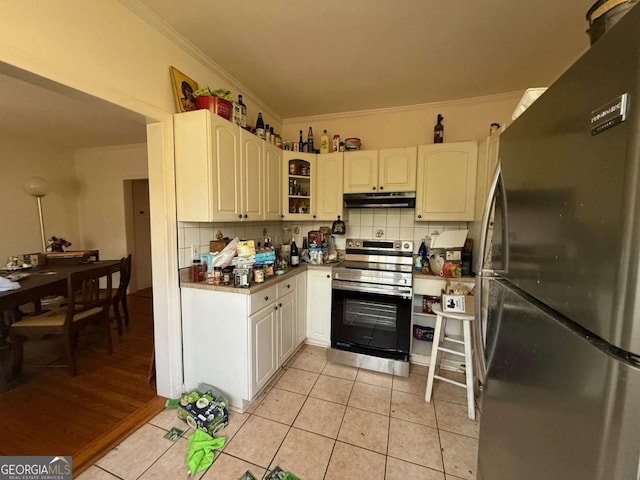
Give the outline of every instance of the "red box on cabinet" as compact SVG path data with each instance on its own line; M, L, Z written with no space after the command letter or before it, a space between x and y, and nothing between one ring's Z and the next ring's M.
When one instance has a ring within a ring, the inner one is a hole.
M231 120L233 104L226 100L219 97L211 96L200 96L196 98L196 109L209 109L213 113L218 115L228 120Z

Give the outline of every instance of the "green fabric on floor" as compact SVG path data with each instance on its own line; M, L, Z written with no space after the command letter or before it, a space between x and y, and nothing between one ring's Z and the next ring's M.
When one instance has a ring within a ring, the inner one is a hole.
M213 462L214 456L213 450L219 449L223 447L226 441L226 437L213 438L208 433L198 429L188 438L188 446L186 462L191 475L203 470L210 466Z

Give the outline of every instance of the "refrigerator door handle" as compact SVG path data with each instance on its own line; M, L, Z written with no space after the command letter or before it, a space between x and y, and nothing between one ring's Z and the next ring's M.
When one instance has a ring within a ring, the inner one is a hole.
M508 258L506 218L506 197L501 175L501 169L500 162L498 162L489 189L480 230L480 245L476 280L475 299L475 306L478 317L474 323L474 333L478 381L483 385L487 372L487 364L485 344L486 338L487 305L483 305L483 280L488 277L493 277L501 273L505 273L508 265ZM485 268L485 261L490 223L498 188L500 194L498 198L501 200L501 219L503 228L501 232L503 248L503 270L496 270Z

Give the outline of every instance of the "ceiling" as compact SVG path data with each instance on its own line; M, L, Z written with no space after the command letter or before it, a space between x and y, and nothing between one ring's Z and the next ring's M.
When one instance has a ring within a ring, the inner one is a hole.
M461 1L409 0L389 1L375 0L271 1L193 0L186 3L169 0L120 0L154 21L168 25L175 36L185 39L245 87L244 93L251 92L283 118L289 118L435 102L517 91L532 87L547 86L589 47L585 15L594 0L503 0ZM145 119L123 109L0 64L0 131L15 136L30 136L44 142L74 149L145 142L146 138Z
M127 0L126 4L143 4L268 105L283 118L287 118L435 102L489 95L547 86L589 47L586 13L595 0L466 0L322 0L272 0L268 1L192 0L186 3L173 0ZM225 86L210 85L213 89Z

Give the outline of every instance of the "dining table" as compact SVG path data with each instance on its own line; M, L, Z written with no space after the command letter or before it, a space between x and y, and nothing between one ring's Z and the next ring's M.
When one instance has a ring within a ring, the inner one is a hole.
M18 278L15 281L21 285L18 289L0 292L0 393L7 390L10 384L15 380L11 358L11 344L7 341L10 324L18 320L25 314L19 307L32 304L31 310L37 312L42 309L42 299L54 296L67 297L67 278L70 273L100 268L107 266L112 268L114 272L119 270L120 259L116 260L103 260L81 263L51 263L21 270L0 270L0 275L12 278Z

